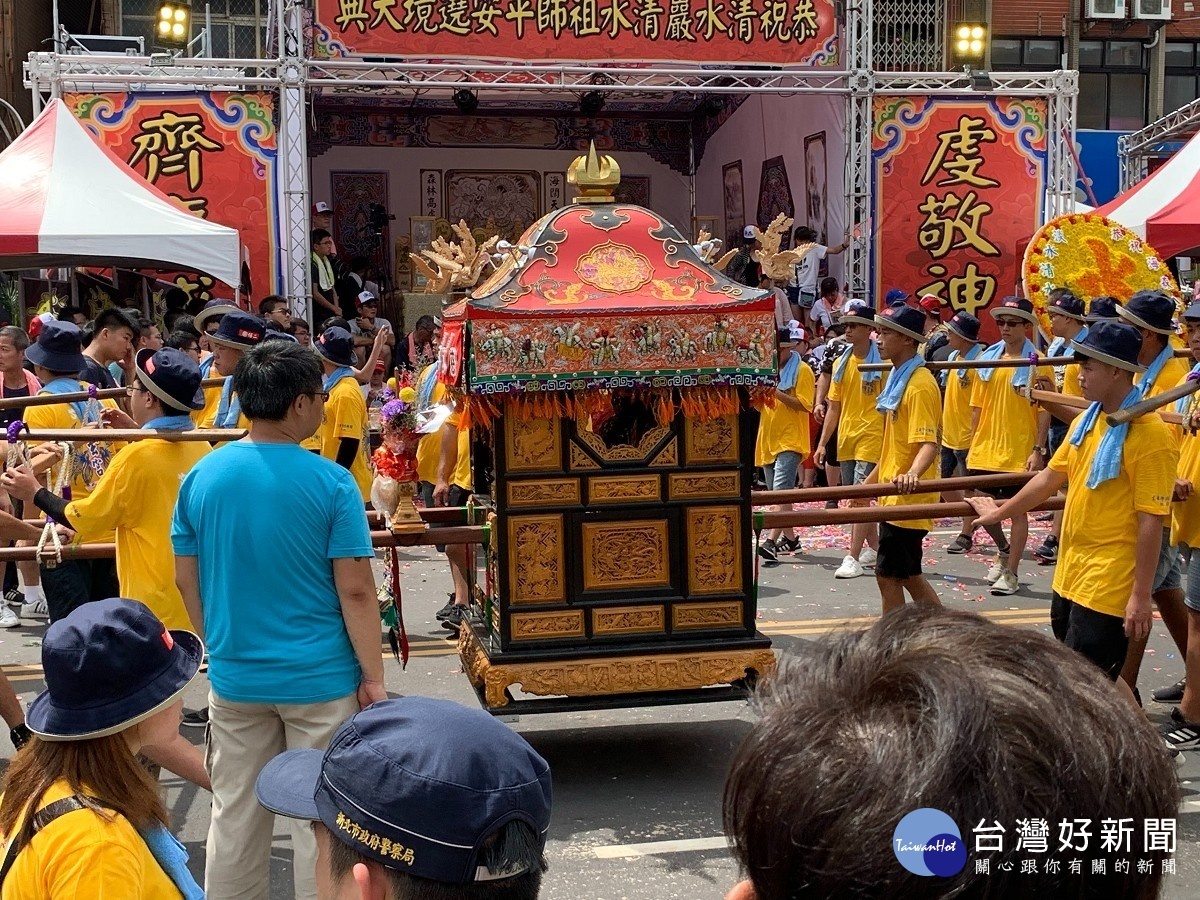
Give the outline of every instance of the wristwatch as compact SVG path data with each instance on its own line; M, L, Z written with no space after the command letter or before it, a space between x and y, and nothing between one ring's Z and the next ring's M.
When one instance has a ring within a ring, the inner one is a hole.
M1033 446L1033 452L1045 457L1048 452L1048 448L1043 446Z
M32 733L24 722L10 729L10 739L14 746L18 751L24 747L32 737Z

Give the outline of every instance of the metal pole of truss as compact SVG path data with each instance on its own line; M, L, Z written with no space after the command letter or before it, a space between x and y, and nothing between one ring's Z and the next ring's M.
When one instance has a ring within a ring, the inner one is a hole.
M302 9L300 3L292 3L278 14L280 60L278 154L278 181L280 226L282 231L283 277L280 293L288 299L293 315L313 327L313 313L310 286L309 205L306 104L307 72L303 40Z
M872 215L871 152L872 116L872 100L874 93L873 52L873 0L861 0L847 5L844 36L850 92L847 98L846 161L844 180L847 207L846 224L851 229L861 226L861 236L851 242L847 252L846 279L849 283L851 297L870 298L872 238L874 227L866 227Z
M1075 202L1075 187L1077 176L1075 157L1069 142L1075 139L1078 80L1078 72L1064 70L1055 73L1054 93L1048 98L1049 117L1047 137L1047 180L1043 221L1073 211Z

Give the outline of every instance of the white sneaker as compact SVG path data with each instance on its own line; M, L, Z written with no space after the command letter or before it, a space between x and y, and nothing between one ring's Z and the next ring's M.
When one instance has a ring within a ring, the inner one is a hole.
M990 592L994 595L1011 595L1016 593L1020 590L1020 586L1017 576L1010 571L1004 570L999 577L991 587Z
M16 613L6 604L0 604L0 628L11 628L20 626L20 620Z
M859 554L859 562L862 567L867 568L872 567L876 564L878 555L877 551L866 545Z
M835 572L835 578L842 579L847 579L859 577L864 575L865 571L860 561L851 556L847 555L843 560L840 566Z
M23 618L48 618L48 608L45 598L40 598L31 603L22 603L20 615Z
M997 562L990 567L987 574L987 581L989 585L993 584L1003 575L1007 568L1002 563Z

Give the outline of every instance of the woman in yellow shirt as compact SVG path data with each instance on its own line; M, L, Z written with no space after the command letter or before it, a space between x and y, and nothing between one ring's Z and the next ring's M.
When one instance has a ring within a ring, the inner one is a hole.
M4 900L129 897L144 900L200 900L204 895L187 871L187 853L167 829L168 817L155 781L136 758L140 749L172 743L178 733L183 691L199 670L204 648L196 634L169 630L140 602L112 598L85 604L48 628L41 651L47 689L30 704L25 721L35 737L15 756L4 777L0 809L3 856L0 865L0 897Z

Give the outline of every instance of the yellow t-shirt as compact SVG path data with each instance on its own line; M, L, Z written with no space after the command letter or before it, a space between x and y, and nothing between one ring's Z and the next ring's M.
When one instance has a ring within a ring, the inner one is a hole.
M1013 380L1019 369L1008 367L995 368L989 381L977 378L971 394L970 406L980 409L979 423L968 457L967 466L971 469L992 472L1023 472L1037 440L1037 424L1039 407L1029 402L1020 390L1013 387ZM1053 381L1052 367L1037 367L1035 379L1042 377Z
M839 461L862 460L874 463L878 462L882 444L883 416L874 408L879 395L886 385L887 373L875 381L863 381L858 369L860 360L855 356L852 349L846 349L849 359L841 382L832 379L827 399L841 403L838 431L837 457ZM835 374L840 363L840 359L833 364Z
M472 487L472 479L470 453L470 430L458 429L457 422L452 426L448 418L438 431L421 436L417 450L416 460L419 480L436 485L440 458L441 442L443 433L446 428L455 427L458 431L458 449L455 469L451 483L469 492ZM431 402L435 404L442 402L446 392L444 384L439 383L434 386L431 396Z
M219 404L222 391L222 386L203 388L205 403L203 409L191 412L192 417L197 426L201 428L209 428L213 427Z
M810 419L815 390L815 379L812 369L801 360L797 373L796 383L789 392L800 401L804 409L794 410L778 400L773 407L764 407L761 414L755 453L755 465L762 466L772 463L782 451L795 451L805 458L811 451Z
M1166 362L1146 395L1146 399L1152 398L1180 384L1190 372L1191 365L1187 359L1180 357L1173 357ZM1139 384L1143 375L1138 375L1135 379L1135 384Z
M329 392L329 400L325 403L324 420L320 433L321 439L320 449L321 455L336 462L340 442L343 438L357 440L359 444L357 453L349 470L359 488L364 500L369 499L372 476L368 462L369 446L369 426L367 405L356 379L352 377L342 377Z
M1169 516L1178 458L1175 441L1166 424L1156 415L1144 416L1131 424L1123 448L1120 474L1092 489L1085 487L1094 455L1108 427L1103 414L1078 448L1065 440L1048 464L1053 470L1066 474L1071 488L1066 495L1058 561L1052 589L1067 599L1102 613L1122 618L1134 579L1138 513Z
M63 900L79 898L137 898L141 900L181 900L182 894L162 869L133 825L120 814L112 813L110 821L87 809L65 813L45 827L18 853L0 892L1 900ZM52 784L42 798L39 808L74 794L64 779Z
M115 532L117 573L122 596L144 602L169 628L193 630L175 581L174 555L170 538L171 519L182 480L195 464L209 452L210 446L203 442L173 442L157 440L144 440L129 444L114 456L108 468L89 496L68 504L66 515L83 541L95 540L94 535Z
M941 414L941 393L933 375L923 366L914 370L895 412L885 414L881 456L878 469L879 483L890 483L897 475L909 472L923 443L937 443L939 421ZM879 506L897 506L938 503L938 495L925 493L887 496L879 499ZM928 519L900 520L890 523L902 528L932 530L933 522ZM923 480L937 477L939 463L938 454L934 453L929 465L919 476ZM955 373L951 372L951 378L957 380Z
M1171 528L1171 541L1172 545L1181 544L1194 548L1200 547L1200 436L1189 432L1183 432L1180 444L1180 456L1177 474L1177 479L1191 481L1195 492L1185 501L1172 503Z
M947 448L960 451L969 449L971 445L971 418L970 397L975 384L978 380L978 371L973 369L947 370L946 385L941 418L942 445Z
M1080 372L1081 366L1077 364L1063 366L1063 376L1061 393L1067 396L1082 397L1083 395L1080 383Z

